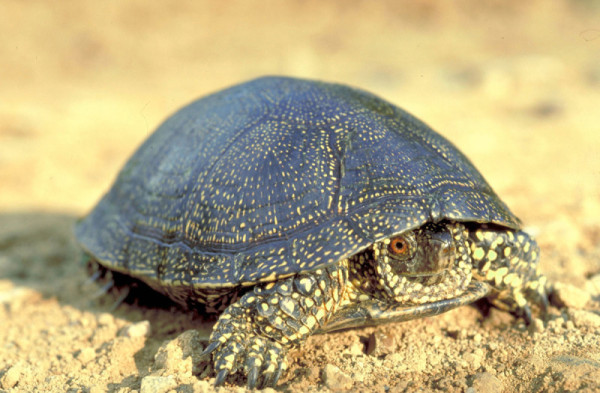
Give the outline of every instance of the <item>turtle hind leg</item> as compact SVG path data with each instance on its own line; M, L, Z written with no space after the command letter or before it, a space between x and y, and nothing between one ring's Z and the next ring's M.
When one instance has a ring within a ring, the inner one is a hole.
M512 312L524 318L528 324L532 322L531 305L538 307L542 315L547 314L548 300L545 276L539 272L538 267L540 252L538 245L533 238L523 231L515 231L490 225L482 225L470 231L469 239L474 267L474 276L478 279L492 285L494 294L490 300L495 306Z
M347 275L340 266L334 266L276 281L257 285L234 303L227 307L214 326L208 345L202 355L206 356L212 354L216 375L215 385L221 385L228 375L241 371L247 376L248 388L274 386L287 367L287 354L289 350L302 344L313 332L322 327L336 310L342 295Z
M172 307L176 304L170 298L154 289L142 281L130 276L110 269L104 266L91 257L87 261L87 269L90 276L86 283L99 285L99 288L92 297L92 300L99 298L107 294L111 294L115 297L115 301L111 306L111 311L117 308L122 304L137 304L141 306L156 308L163 308L167 309Z

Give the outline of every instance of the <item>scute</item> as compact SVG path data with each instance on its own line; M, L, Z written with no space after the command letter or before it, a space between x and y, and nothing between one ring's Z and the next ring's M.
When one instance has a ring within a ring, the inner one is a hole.
M426 222L447 219L462 221L489 222L515 229L520 226L519 221L500 200L469 160L448 141L406 112L369 93L341 85L281 77L266 77L242 84L195 101L168 118L137 151L122 170L113 186L92 212L76 225L76 236L85 249L107 267L133 275L157 286L179 286L206 288L248 285L326 266L357 252L375 241L419 226Z

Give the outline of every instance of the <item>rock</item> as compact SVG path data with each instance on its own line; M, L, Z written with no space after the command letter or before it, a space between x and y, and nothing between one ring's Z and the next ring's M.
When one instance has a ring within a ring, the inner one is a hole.
M567 320L569 321L566 321L565 325L565 329L570 330L571 330L575 329L575 326L572 320Z
M197 381L192 385L193 393L211 393L215 392L215 389L213 385L208 381Z
M577 328L585 327L589 327L600 328L600 315L589 311L581 310L577 310L571 309L573 310L568 310L568 314L569 318Z
M384 356L394 352L395 345L394 338L385 334L381 331L377 331L369 336L367 345L366 354L377 357Z
M201 336L197 330L187 330L176 337L175 341L177 342L181 349L183 357L191 356L202 351L204 349L202 345L203 340Z
M296 374L295 380L302 381L309 384L313 385L319 380L320 370L318 367L305 367L297 369Z
M551 299L552 303L557 305L559 307L564 307L580 309L585 307L586 303L591 299L591 295L585 291L572 285L558 282L554 284Z
M409 389L414 386L414 382L410 381L400 380L397 385L392 387L388 390L387 389L387 393L404 393L412 390Z
M471 388L473 393L485 392L488 393L502 393L504 389L504 386L501 380L492 374L488 372L482 372L474 375Z
M600 274L596 274L586 281L585 287L586 291L590 293L594 296L599 296L600 294Z
M353 381L350 376L344 373L337 367L328 363L324 368L322 372L322 378L324 383L329 389L334 390L344 390L349 389L353 386Z
M560 316L558 317L553 319L548 322L547 326L548 330L555 334L559 334L564 330L563 326L566 322L564 318Z
M146 320L145 321L141 321L124 327L124 328L119 331L118 336L123 337L136 338L141 337L145 337L149 336L150 332L150 322Z
M550 359L550 366L553 373L554 380L559 382L556 391L579 391L583 388L588 388L589 390L584 389L581 391L598 391L598 380L600 380L600 363L594 360L568 355L562 355Z
M463 355L463 360L464 360L470 365L473 370L477 370L481 367L481 363L483 359L484 355L483 351L480 349L478 349L471 353L467 353Z
M41 294L29 288L18 286L9 286L3 283L4 290L0 291L0 306L4 305L9 313L12 312L18 312L23 306L23 304L30 303L34 303L37 299L41 298Z
M532 333L541 333L544 331L545 327L544 328L544 323L541 319L534 317L531 324L528 326L528 330Z
M457 340L462 340L467 339L468 335L468 332L464 329L461 328L457 326L449 326L446 330L446 334L450 337Z
M4 389L10 389L14 387L19 381L22 375L22 367L18 365L14 365L7 369L0 379L0 386Z
M82 349L75 357L84 365L95 359L96 355L95 349L91 347L87 347L89 348Z
M154 376L150 375L152 376L147 376L142 379L141 384L140 393L166 393L177 386L177 384L173 376L168 376L164 377L160 376Z
M158 350L154 358L153 370L161 370L165 373L170 374L187 374L191 376L194 364L199 364L199 359L194 359L194 355L199 354L202 348L200 337L197 331L193 330L189 330L177 336L174 340L165 341Z
M102 313L97 316L97 322L99 326L109 326L114 324L115 322L113 315L112 315L108 313Z
M158 370L164 370L165 373L170 374L187 374L191 375L193 366L191 357L184 358L180 346L174 341L166 341L158 350L154 358L154 365L153 369Z
M360 356L364 354L363 349L364 351L364 345L360 342L354 342L349 346L348 351L349 354L355 356Z

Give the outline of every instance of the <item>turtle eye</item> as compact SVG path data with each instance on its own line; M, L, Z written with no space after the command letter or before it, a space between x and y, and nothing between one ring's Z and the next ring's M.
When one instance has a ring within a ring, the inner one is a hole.
M403 256L408 255L410 250L409 243L405 238L401 237L396 237L398 238L394 238L390 239L390 243L388 247L389 252L397 256Z

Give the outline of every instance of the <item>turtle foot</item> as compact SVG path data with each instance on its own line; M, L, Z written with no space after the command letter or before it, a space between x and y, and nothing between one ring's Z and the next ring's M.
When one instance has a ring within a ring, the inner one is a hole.
M282 374L287 368L287 362L286 358L287 348L275 340L256 333L245 317L241 314L234 316L226 312L220 319L211 336L209 344L201 356L212 354L214 369L216 373L215 386L219 386L223 384L228 376L240 371L247 377L247 385L249 389L260 388L271 386L275 386ZM233 315L244 311L234 305Z

